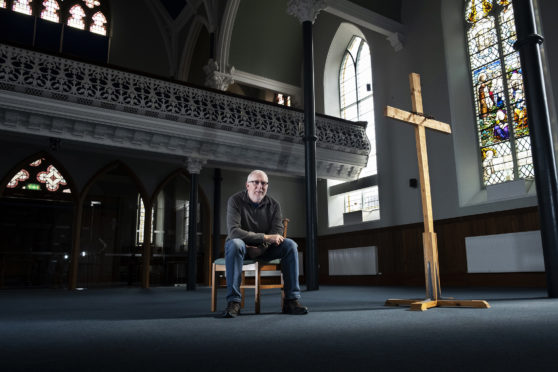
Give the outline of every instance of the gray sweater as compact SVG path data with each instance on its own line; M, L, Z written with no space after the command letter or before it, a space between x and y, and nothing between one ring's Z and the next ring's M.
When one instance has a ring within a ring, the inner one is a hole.
M262 201L256 205L249 198L246 191L241 191L231 196L228 201L227 212L227 229L228 233L227 240L238 238L243 240L247 245L262 246L264 242L264 234L282 234L283 228L281 209L279 203L272 198L266 195Z

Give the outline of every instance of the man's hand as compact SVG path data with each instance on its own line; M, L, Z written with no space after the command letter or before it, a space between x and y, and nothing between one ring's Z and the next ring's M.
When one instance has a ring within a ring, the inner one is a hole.
M282 235L276 234L272 234L274 235L264 235L264 239L267 243L279 245L280 244L284 241L284 237Z

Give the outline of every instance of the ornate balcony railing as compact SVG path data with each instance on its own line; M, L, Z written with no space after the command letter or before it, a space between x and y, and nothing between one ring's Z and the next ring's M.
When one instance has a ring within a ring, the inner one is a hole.
M157 126L160 120L246 135L298 144L302 144L303 130L303 112L229 95L144 76L137 74L81 62L6 45L0 43L0 90L25 94L102 109L140 115L154 119L153 126ZM331 117L317 116L317 147L337 152L367 157L370 149L364 126ZM355 166L360 169L362 163Z

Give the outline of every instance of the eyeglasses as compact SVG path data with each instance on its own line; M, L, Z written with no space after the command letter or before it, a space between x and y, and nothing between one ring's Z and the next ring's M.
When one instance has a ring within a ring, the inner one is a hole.
M266 185L267 187L269 183L264 181L252 180L247 182L252 183L255 185L259 185L260 184L265 187Z

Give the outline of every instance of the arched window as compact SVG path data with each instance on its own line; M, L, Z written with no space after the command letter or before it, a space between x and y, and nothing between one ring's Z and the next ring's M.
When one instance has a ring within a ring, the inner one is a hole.
M85 25L84 21L85 13L83 9L80 5L74 5L74 6L70 8L69 13L70 13L70 17L68 19L67 24L72 27L80 29L85 29Z
M32 0L14 0L13 3L12 10L16 12L22 13L28 15L32 15L32 10L30 5L31 1Z
M14 0L10 1L4 0L0 0L0 8L8 8L15 12L33 16L56 23L64 23L72 27L83 30L87 29L91 32L103 36L107 36L108 32L107 27L110 19L110 7L109 0L69 0ZM40 27L35 25L34 33L40 33L45 31Z
M40 199L71 199L70 195L71 191L66 180L57 168L44 158L40 158L32 162L15 174L6 186L5 196L26 197Z
M106 35L106 27L105 25L107 22L106 18L101 11L95 13L92 17L92 23L90 29L91 32L96 33L102 35Z
M360 172L358 183L341 183L337 181L328 181L329 198L329 227L333 226L375 220L379 219L379 201L376 175L377 171L375 140L374 109L373 102L371 57L369 47L364 38L354 35L347 45L340 65L338 81L339 87L339 115L344 119L354 121L364 121L368 123L366 131L371 146L371 150L367 166Z
M58 23L59 21L59 13L60 7L57 1L53 0L47 0L43 1L43 9L41 12L41 18L47 20Z
M97 6L100 6L100 1L96 0L83 0L83 1L88 8L92 9Z
M468 51L475 105L476 121L483 174L483 182L485 186L521 179L532 179L534 174L522 74L518 52L513 49L516 38L516 34L512 3L507 0L467 0L465 10L465 19L467 23L467 37Z

